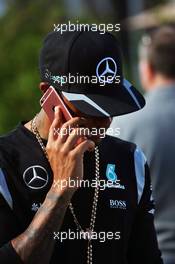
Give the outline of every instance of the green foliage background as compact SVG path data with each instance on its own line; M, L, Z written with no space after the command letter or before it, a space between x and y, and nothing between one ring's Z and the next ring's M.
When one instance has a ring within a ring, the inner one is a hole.
M5 15L0 18L0 81L0 132L1 134L13 128L19 121L31 118L35 112L39 110L39 103L40 93L38 86L40 80L38 66L38 57L43 38L47 32L53 30L53 24L63 19L64 11L60 1L59 7L57 1L16 1L9 3L9 7Z

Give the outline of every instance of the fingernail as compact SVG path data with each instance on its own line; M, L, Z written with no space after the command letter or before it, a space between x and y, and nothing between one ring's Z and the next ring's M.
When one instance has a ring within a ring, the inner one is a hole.
M95 145L94 141L90 140L92 141L90 142L93 147L95 146Z
M89 151L94 151L95 145L96 144L92 141L90 142L91 146L89 147Z
M58 113L59 107L57 105L55 108L55 113Z
M81 121L85 121L87 120L83 117L81 117L80 119Z

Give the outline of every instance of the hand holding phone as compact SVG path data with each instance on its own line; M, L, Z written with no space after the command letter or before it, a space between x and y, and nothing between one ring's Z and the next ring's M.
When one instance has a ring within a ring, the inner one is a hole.
M55 113L54 110L56 106L58 106L60 107L63 114L63 116L65 120L65 122L68 121L73 118L66 106L62 99L54 88L55 87L50 86L46 92L45 93L40 100L40 104L42 108L43 108L49 119L51 123L52 123L55 117ZM84 135L83 137L78 139L77 144L79 144L84 141ZM56 127L55 130L57 133Z

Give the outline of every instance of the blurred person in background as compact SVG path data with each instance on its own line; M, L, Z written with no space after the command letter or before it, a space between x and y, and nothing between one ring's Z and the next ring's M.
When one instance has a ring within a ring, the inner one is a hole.
M146 155L150 166L153 188L153 194L156 202L155 221L156 230L157 230L159 246L162 253L165 264L175 264L175 258L175 185L175 142L174 138L175 124L175 27L171 25L161 27L155 31L149 36L144 36L140 44L139 53L139 67L141 83L146 92L146 99L147 103L145 108L139 112L115 118L110 126L113 128L120 127L120 138L137 143Z

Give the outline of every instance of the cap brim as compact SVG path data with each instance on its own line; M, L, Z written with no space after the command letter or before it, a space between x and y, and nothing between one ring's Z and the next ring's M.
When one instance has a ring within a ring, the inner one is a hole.
M137 91L137 89L133 87L131 83L125 79L123 79L123 84L116 88L116 89L104 94L97 94L89 93L91 94L70 93L62 91L62 93L66 98L69 101L80 111L85 114L90 116L99 117L110 117L122 115L133 112L137 111L143 108L145 104L145 100L141 93Z

